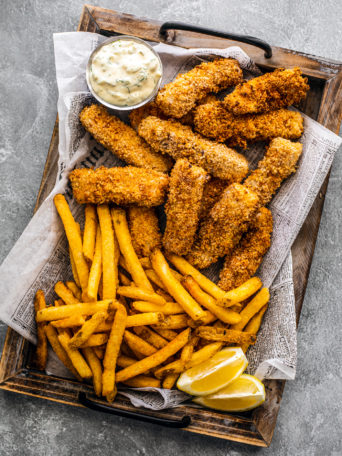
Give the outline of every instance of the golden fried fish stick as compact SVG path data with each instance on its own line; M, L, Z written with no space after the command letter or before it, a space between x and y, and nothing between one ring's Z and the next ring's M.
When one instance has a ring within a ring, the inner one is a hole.
M201 219L205 217L210 211L215 204L219 199L224 191L232 182L224 180L217 178L213 178L205 184L203 192L199 217Z
M198 236L191 251L187 256L187 260L194 266L201 269L206 267L215 262L221 257L230 253L240 240L242 235L247 229L249 224L253 218L260 206L258 196L252 191L239 184L234 183L225 190L219 200L214 206L206 219L204 219L201 225Z
M161 235L158 224L158 219L153 208L137 207L133 206L128 209L128 214L129 228L133 247L138 257L149 257L153 249L161 247Z
M228 291L239 286L253 276L259 267L264 256L270 247L271 241L271 235L273 226L272 219L272 215L269 209L262 207L250 225L248 230L242 238L238 246L233 250L231 254L226 257L224 265L220 273L220 279L218 286L224 290Z
M196 102L210 92L218 92L229 87L237 84L242 81L242 71L237 61L233 59L218 59L211 62L205 62L195 67L187 73L179 74L175 80L165 85L159 92L156 99L156 103L166 116L180 118L189 112L195 106Z
M167 219L165 232L163 238L163 246L167 251L181 255L186 255L189 251L194 241L199 219L199 214L204 185L210 177L202 168L191 165L187 159L179 159L176 163L171 173L168 198L165 209Z
M277 69L271 73L267 73L259 77L255 78L236 87L234 91L226 96L223 102L226 109L237 115L266 112L285 107L298 103L307 96L306 94L310 87L307 83L307 78L303 78L300 68L296 67L292 69Z
M102 106L93 104L84 108L80 115L80 120L85 129L101 144L119 158L132 165L143 168L153 169L162 172L166 172L171 168L172 164L171 160L163 156L152 150L144 140L138 136L136 132L129 126L124 123L118 118L109 114L107 110Z
M227 141L232 146L238 146L246 148L248 142L252 142L272 139L276 137L282 137L286 139L298 139L303 132L303 119L300 113L286 109L281 109L265 113L240 116L235 116L226 110L221 101L200 106L196 109L194 120L196 130L203 135L221 142Z
M130 166L109 168L101 167L95 170L91 169L76 169L70 173L69 178L71 182L74 197L78 203L82 204L86 203L103 204L112 202L119 205L128 205L133 204L148 207L160 205L164 202L169 179L167 175L156 171Z
M248 163L245 157L234 150L225 146L206 139L192 131L190 127L183 125L178 122L171 120L164 120L151 116L144 119L139 126L139 134L150 144L152 148L159 151L170 155L176 160L181 158L185 158L192 164L201 167L213 176L232 181L241 181L248 171Z
M302 143L295 143L282 138L274 138L271 142L263 159L259 161L258 166L247 178L244 182L244 186L250 190L254 191L258 196L262 205L266 205L272 198L277 189L279 188L283 180L296 171L296 165L302 152Z

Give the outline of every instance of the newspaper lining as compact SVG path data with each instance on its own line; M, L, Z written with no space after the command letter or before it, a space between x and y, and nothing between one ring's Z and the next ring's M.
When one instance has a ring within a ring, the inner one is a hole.
M58 108L59 120L59 156L57 180L53 190L43 203L1 266L0 273L3 279L1 289L0 318L32 343L36 342L33 306L33 298L36 290L41 287L46 294L47 303L52 303L55 298L53 287L58 280L66 280L72 278L66 236L53 204L53 196L58 193L65 194L75 218L82 223L83 208L74 202L68 178L69 172L76 167L125 166L122 162L96 142L84 131L79 121L79 113L84 106L95 101L88 91L85 79L85 68L90 53L105 38L99 35L84 32L55 34L54 39L57 80L59 92ZM305 130L301 140L303 144L303 152L297 172L284 183L270 205L274 221L274 228L271 247L258 272L265 285L270 287L271 298L269 307L258 335L257 343L248 351L249 371L260 378L293 379L296 371L296 331L295 308L292 274L292 262L290 249L330 168L335 153L341 142L340 138L308 117L304 115ZM187 50L173 46L159 44L154 46L163 61L163 84L173 79L177 73L187 71L202 60L214 55L237 58L247 79L257 76L261 73L247 55L238 47L223 49L193 49ZM134 405L157 409L174 407L189 397L178 391L145 388L136 390L125 389L120 392L128 397ZM264 153L264 145L259 143L249 148L245 153L253 169ZM59 376L66 376L64 368L52 354L47 367L47 372ZM219 264L207 268L206 275L215 280L218 276ZM127 115L120 116L123 120L127 120Z

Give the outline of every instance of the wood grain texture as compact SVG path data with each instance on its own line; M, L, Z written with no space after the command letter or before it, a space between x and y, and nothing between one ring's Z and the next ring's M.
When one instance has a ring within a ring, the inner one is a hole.
M275 427L285 382L273 380L266 381L267 399L263 405L252 412L236 415L203 409L188 405L169 410L155 412L139 409L139 413L171 419L178 419L187 414L191 417L192 423L186 430L193 432L260 446L266 446L270 444ZM342 113L342 64L332 61L285 49L273 47L273 58L265 60L263 51L252 46L238 43L264 71L270 71L274 68L300 66L304 74L308 75L311 88L307 98L301 107L303 111L334 132L338 132L340 126ZM104 402L95 397L90 386L76 381L46 375L33 369L30 362L32 347L29 343L12 330L8 329L0 365L0 388L24 394L44 398L66 404L80 406L78 399L79 392L85 392L89 398L103 404ZM140 19L130 15L87 5L101 28L119 34L131 34L148 40L186 47L216 47L220 48L238 44L227 40L188 32L169 31L165 42L159 35L160 22ZM297 319L298 323L301 310L321 216L328 181L327 177L292 248ZM53 133L35 211L53 187L57 171L58 145L58 118ZM77 30L94 32L95 28L84 7ZM128 400L118 396L114 406L123 410L135 410Z

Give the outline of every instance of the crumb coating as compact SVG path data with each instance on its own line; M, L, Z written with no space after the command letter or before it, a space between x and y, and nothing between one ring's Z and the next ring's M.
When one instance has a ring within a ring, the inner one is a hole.
M161 234L159 228L157 215L156 214L154 208L138 207L132 206L128 208L128 215L129 227L133 246L135 251L139 257L149 257L154 248L161 248Z

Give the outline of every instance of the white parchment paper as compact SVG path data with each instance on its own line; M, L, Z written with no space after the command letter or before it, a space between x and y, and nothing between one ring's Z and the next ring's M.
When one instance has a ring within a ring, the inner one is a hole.
M1 285L0 318L24 337L36 343L33 303L34 294L39 287L46 293L47 302L52 303L55 297L53 287L58 280L66 280L72 277L69 262L68 247L63 228L53 204L53 197L57 192L65 194L75 218L82 224L83 208L73 201L67 174L76 167L124 166L124 164L92 139L84 130L79 121L79 114L83 107L95 101L87 89L85 71L88 58L95 47L106 38L96 34L79 32L54 34L56 73L59 95L58 105L59 123L59 150L58 173L54 189L41 206L3 263L0 268ZM293 379L296 371L296 339L295 306L292 275L292 262L290 249L329 170L335 153L341 144L342 139L308 117L304 116L305 129L302 137L303 151L297 172L284 183L270 205L274 221L274 228L271 247L257 273L271 292L271 300L255 345L248 350L249 371L260 378ZM256 76L261 73L248 56L238 47L223 49L186 49L162 44L154 45L163 62L163 84L173 79L178 73L187 71L204 59L210 59L212 55L237 58L247 79ZM157 409L174 407L189 397L178 391L145 388L140 390L125 389L121 392L132 400L133 405ZM245 152L253 169L264 153L264 144L256 144ZM65 370L56 357L50 356L47 372L65 377ZM214 265L206 270L209 277L217 279L218 266ZM127 120L127 115L121 116L122 120Z

